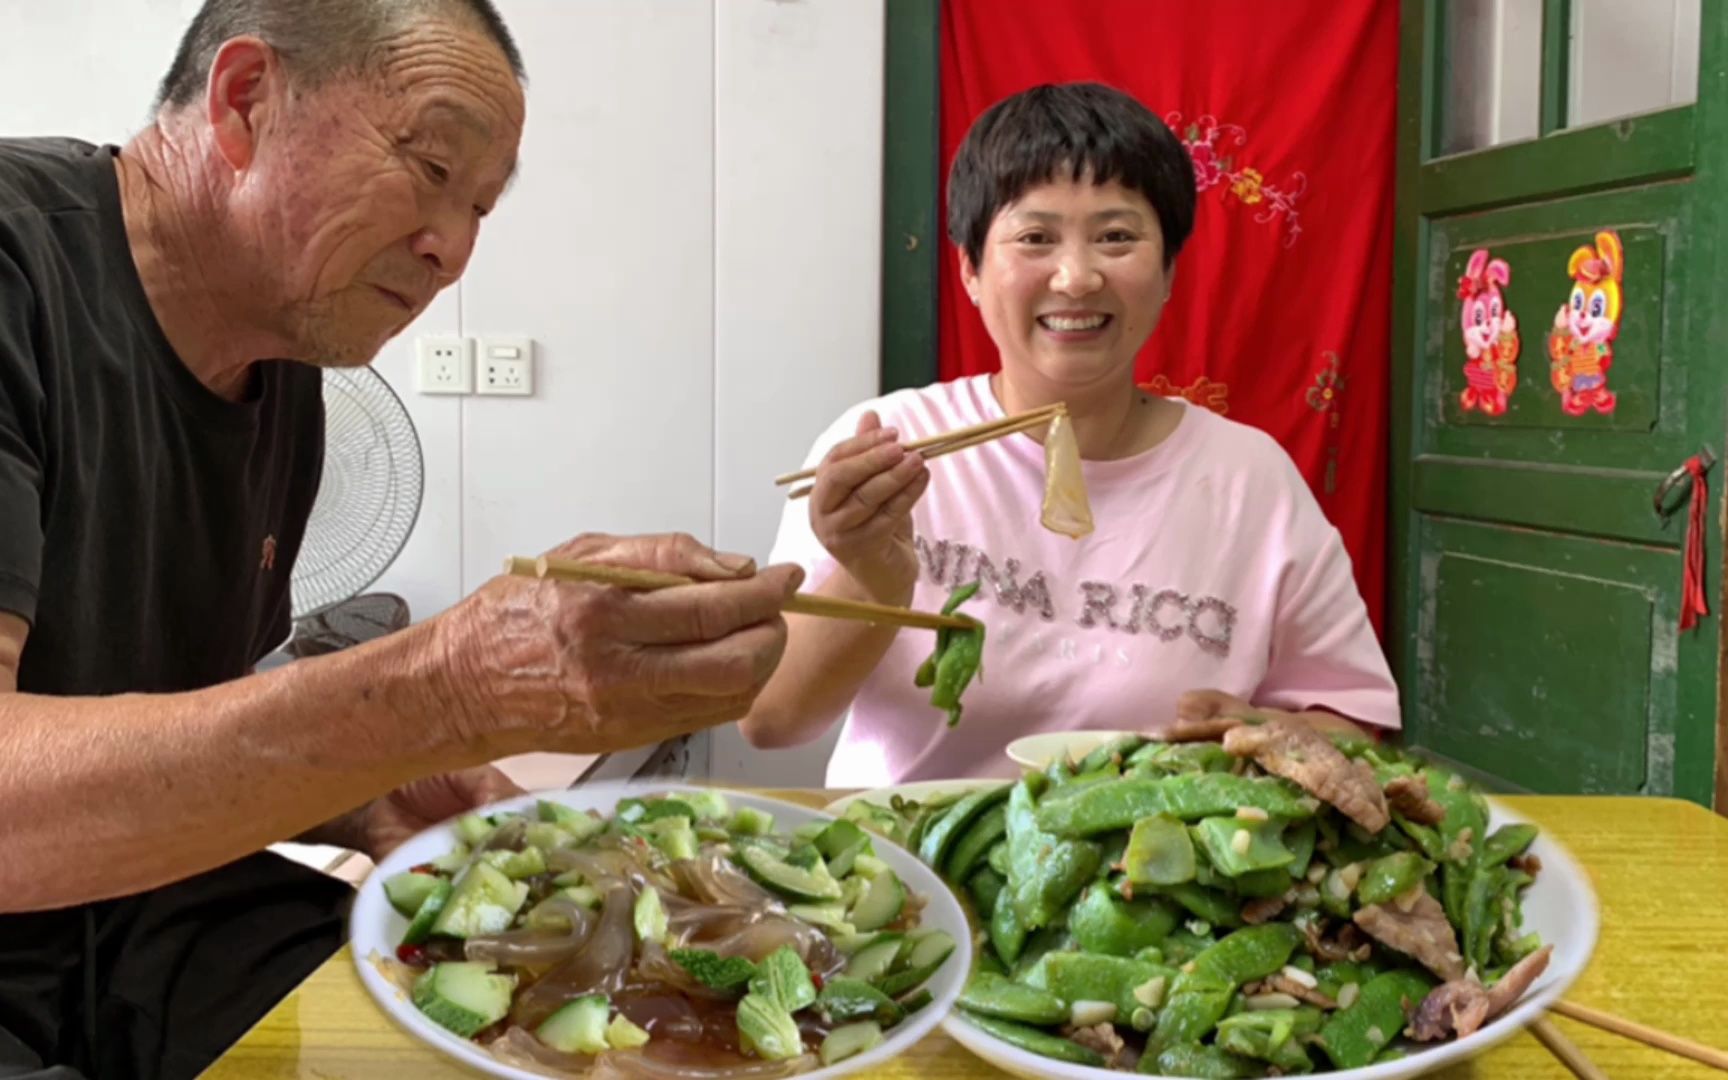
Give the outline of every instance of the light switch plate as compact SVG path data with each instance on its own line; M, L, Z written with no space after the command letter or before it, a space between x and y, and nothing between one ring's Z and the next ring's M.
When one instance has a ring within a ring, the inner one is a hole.
M524 396L533 395L534 377L534 341L528 338L491 336L480 339L476 375L476 393L483 395L503 395Z

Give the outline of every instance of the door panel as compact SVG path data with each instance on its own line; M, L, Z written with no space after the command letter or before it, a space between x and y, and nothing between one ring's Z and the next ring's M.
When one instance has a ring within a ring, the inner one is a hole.
M1420 653L1420 684L1432 692L1421 699L1414 725L1429 733L1424 745L1447 757L1488 769L1513 787L1545 793L1607 793L1672 788L1673 732L1678 565L1673 553L1659 549L1430 517L1425 519L1420 636L1432 646Z
M1534 139L1431 159L1447 110L1443 57L1449 5L1439 0L1405 0L1394 341L1394 655L1409 742L1505 787L1556 793L1643 793L1712 801L1721 610L1721 468L1711 472L1703 536L1710 613L1688 632L1679 631L1690 483L1659 510L1652 501L1658 484L1704 447L1721 459L1728 367L1719 359L1728 324L1719 284L1728 269L1722 205L1728 193L1728 94L1717 77L1728 51L1728 7L1706 10L1700 60L1704 92L1694 105L1567 131L1565 35L1545 30L1568 25L1564 0L1545 0L1541 130ZM1574 345L1559 377L1551 365L1549 335L1579 280L1589 295L1609 264L1568 263L1606 231L1619 242L1619 320L1609 347ZM1478 299L1514 314L1517 348L1488 328L1467 347L1466 328Z

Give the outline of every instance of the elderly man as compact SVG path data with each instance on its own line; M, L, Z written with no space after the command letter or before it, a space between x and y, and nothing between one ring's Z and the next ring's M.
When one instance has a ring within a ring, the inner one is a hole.
M659 740L742 716L782 655L785 631L779 612L800 574L714 553L683 537L575 539L561 554L693 575L703 583L650 594L499 578L441 616L366 646L252 675L253 664L288 635L290 573L321 471L320 366L364 365L465 270L482 223L511 179L524 115L520 54L489 0L208 0L188 31L163 85L154 123L122 149L58 140L0 141L0 913L0 1077L180 1077L194 1075L340 944L347 887L260 851L270 842L299 836L381 854L421 827L512 789L485 761L532 749L593 753Z

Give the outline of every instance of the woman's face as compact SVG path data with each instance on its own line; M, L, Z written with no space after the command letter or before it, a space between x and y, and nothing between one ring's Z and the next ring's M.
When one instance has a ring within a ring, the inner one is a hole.
M1165 268L1163 239L1157 216L1144 196L1115 182L1100 185L1084 180L1051 182L1028 190L1019 200L1000 209L992 222L977 266L961 252L962 281L978 307L1008 374L1034 375L1056 386L1080 387L1119 377L1131 382L1134 358L1155 327L1168 296L1174 271Z

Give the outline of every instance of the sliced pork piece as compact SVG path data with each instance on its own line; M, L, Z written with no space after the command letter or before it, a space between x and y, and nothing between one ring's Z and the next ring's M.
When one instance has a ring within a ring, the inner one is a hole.
M1449 981L1431 991L1416 1012L1409 1029L1410 1036L1417 1041L1429 1042L1443 1040L1454 1034L1460 1038L1470 1035L1486 1023L1508 1011L1524 994L1546 968L1551 957L1552 946L1545 946L1512 967L1492 988L1485 988L1473 979L1465 978Z
M1396 777L1385 786L1384 793L1392 809L1398 812L1410 821L1426 825L1437 825L1444 819L1445 811L1431 796L1425 778L1420 776Z
M1297 720L1275 720L1262 725L1233 727L1222 737L1225 750L1236 757L1251 757L1262 769L1295 782L1305 790L1333 806L1373 834L1378 832L1391 822L1386 800L1369 765L1348 758L1324 735Z
M1368 905L1354 912L1354 922L1364 931L1386 946L1413 958L1445 981L1464 978L1465 970L1456 935L1441 904L1418 885L1388 905Z

